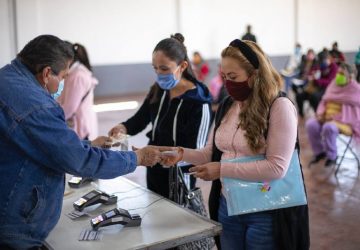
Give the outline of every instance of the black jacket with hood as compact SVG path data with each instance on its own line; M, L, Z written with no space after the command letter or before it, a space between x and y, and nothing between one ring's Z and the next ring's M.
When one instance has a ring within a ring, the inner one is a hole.
M137 134L146 128L149 123L153 124L151 130L146 134L149 139L149 145L166 146L179 146L189 148L201 148L205 146L211 121L211 96L206 86L199 82L195 82L196 87L185 92L183 95L170 99L169 91L163 90L155 83L151 88L147 96L142 105L135 115L122 124L127 128L127 134L132 135ZM147 169L147 184L149 189L162 195L168 198L168 170L159 165Z

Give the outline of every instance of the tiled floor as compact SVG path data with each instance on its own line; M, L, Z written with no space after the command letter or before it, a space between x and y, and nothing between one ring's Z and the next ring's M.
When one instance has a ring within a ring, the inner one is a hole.
M299 132L301 147L301 161L304 167L303 168L308 195L310 214L311 236L311 249L316 250L326 250L330 249L339 250L353 250L360 249L360 185L357 166L355 160L345 160L338 174L338 178L334 178L334 169L327 169L323 168L324 161L308 169L307 166L312 154L304 129L304 120L299 120ZM106 134L109 129L116 124L130 117L136 111L133 110L129 111L117 111L101 113L98 114L99 122L99 130L100 134ZM126 176L130 179L145 186L145 167L139 167L135 172ZM145 146L147 142L144 131L142 133L129 139L130 144L138 147ZM113 101L137 100L141 103L143 96L131 96L123 98L116 98L97 100L97 103ZM210 183L199 180L197 183L203 191L205 197L207 198L209 191Z

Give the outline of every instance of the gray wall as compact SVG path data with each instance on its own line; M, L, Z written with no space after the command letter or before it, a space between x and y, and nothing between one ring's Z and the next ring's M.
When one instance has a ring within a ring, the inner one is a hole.
M94 66L94 74L99 80L100 84L95 88L95 97L105 97L124 96L134 94L142 94L148 91L156 76L150 63L144 63L142 64L126 64L112 65ZM270 58L274 66L278 70L283 69L288 60L288 56L274 56ZM217 72L217 66L219 61L214 59L208 61L211 71L208 79L211 79ZM353 63L356 52L345 53L348 63Z
M95 89L95 97L101 97L114 96L131 94L147 92L152 83L156 76L153 69L151 64L150 63L146 64L123 64L115 65L93 66L94 75L99 79L99 85Z

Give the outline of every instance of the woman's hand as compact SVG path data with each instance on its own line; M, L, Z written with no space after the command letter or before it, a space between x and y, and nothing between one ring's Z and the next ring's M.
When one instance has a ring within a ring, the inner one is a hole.
M215 180L220 178L220 174L221 164L220 162L211 162L206 164L195 166L189 169L190 172L194 172L195 173L194 176L204 180L206 181L210 181Z
M114 127L108 132L108 136L117 138L121 136L121 134L127 135L125 134L127 134L127 130L125 126L123 124L119 124Z
M182 160L183 156L184 149L180 147L159 146L150 145L146 147L155 149L159 151L160 153L160 158L159 163L165 167L169 167L174 165L180 161ZM133 151L137 151L139 149L134 146L132 147Z
M164 166L171 166L175 165L180 161L181 161L183 157L184 149L180 147L158 147L161 153L160 152L161 157L160 155L161 161L160 159L160 164Z
M97 147L108 148L109 148L109 143L111 146L112 142L112 139L110 137L104 136L100 136L98 137L92 141L91 142L91 146Z

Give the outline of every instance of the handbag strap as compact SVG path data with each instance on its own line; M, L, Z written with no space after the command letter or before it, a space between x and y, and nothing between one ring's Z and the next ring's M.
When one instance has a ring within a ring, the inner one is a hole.
M215 135L216 131L220 125L221 123L221 121L230 108L233 102L233 100L231 96L227 96L220 104L218 109L215 115L215 123L213 141L212 145L213 148L212 161L220 161L221 159L222 152L216 147L215 140Z
M169 169L169 199L170 199L177 203L181 205L183 205L185 201L185 196L189 194L192 191L190 191L185 183L183 173L179 166L175 165Z
M81 100L80 104L83 102L90 93L90 91L91 91L93 87L90 87L90 88L86 93Z
M264 133L265 140L266 138L267 140L268 131L270 120L270 114L271 108L273 104L278 98L283 97L287 98L289 100L294 104L289 98L288 98L286 93L280 90L277 96L272 102L270 105L268 114L267 119L267 127ZM299 154L300 154L300 148L298 132L297 130L297 135L296 140L295 149L297 149Z
M86 98L90 93L93 88L92 85L82 98L76 110L78 109L84 101ZM73 119L76 114L76 111L70 116L71 117L67 120Z

